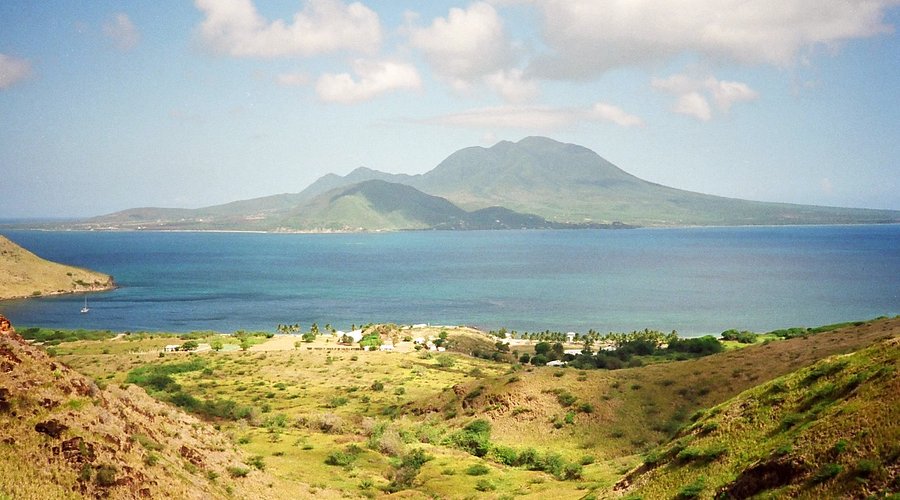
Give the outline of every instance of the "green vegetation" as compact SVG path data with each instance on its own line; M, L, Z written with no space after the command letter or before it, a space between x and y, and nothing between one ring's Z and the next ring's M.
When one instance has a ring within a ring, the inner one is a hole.
M831 494L837 484L863 484L872 492L887 491L897 449L873 444L891 441L878 423L865 438L857 428L825 429L821 423L845 415L863 421L888 422L897 415L871 413L868 407L879 382L886 391L895 367L874 355L826 357L848 353L884 339L900 329L899 319L861 324L852 332L825 332L790 339L744 344L739 349L711 338L681 339L673 334L646 330L610 336L583 334L577 341L594 358L601 344L611 343L617 351L599 351L622 364L618 370L580 370L571 368L549 368L515 363L526 349L544 357L559 355L561 342L551 339L499 349L494 338L448 328L444 340L454 353L406 352L358 351L323 335L295 350L292 338L274 338L262 348L282 342L284 350L236 350L233 339L198 332L195 339L202 344L215 337L232 344L232 349L156 356L160 343L171 343L171 337L136 336L65 343L62 361L112 386L138 384L154 397L180 407L219 427L246 456L235 472L222 470L218 482L241 481L243 476L269 474L288 484L302 483L348 496L370 496L407 490L429 497L515 497L606 498L617 481L643 463L644 474L634 475L625 496L705 498L753 473L754 464L797 462L797 457L822 457L804 465L790 486L772 487L773 492L826 489ZM147 455L143 463L154 470L168 464L162 455L170 451L167 439L136 434L131 437ZM370 339L399 345L417 336L395 325L368 325L363 329ZM470 355L476 351L501 353L503 362ZM245 333L242 338L268 341ZM434 340L440 329L428 333Z

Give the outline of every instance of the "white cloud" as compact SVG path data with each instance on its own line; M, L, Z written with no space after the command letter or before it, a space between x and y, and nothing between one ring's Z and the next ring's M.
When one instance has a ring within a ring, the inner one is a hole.
M486 84L496 92L506 101L512 103L520 103L528 101L536 97L539 92L536 82L523 79L523 71L518 69L507 70L503 70L490 74L485 77Z
M140 40L140 35L136 27L130 19L128 15L124 13L117 13L103 25L103 34L110 39L118 49L125 51L130 50L137 46Z
M0 90L4 90L20 82L29 78L32 74L31 64L26 60L17 58L0 53Z
M712 111L708 101L704 96L697 92L689 92L679 96L672 110L677 113L693 117L702 121L709 121L712 117Z
M713 109L710 103L710 98L714 102L718 111L723 114L728 113L734 103L755 100L759 97L758 93L746 84L741 82L719 80L712 76L698 78L683 74L676 74L664 79L653 79L652 84L653 88L672 94L677 98L671 111L693 117L702 121L710 121L713 117Z
M884 22L886 10L898 0L782 0L775 2L760 0L672 0L664 2L637 1L559 0L521 0L536 6L543 16L543 40L552 52L535 61L530 69L543 78L588 78L611 68L657 62L679 54L692 53L707 59L756 64L791 65L816 46L832 47L846 40L870 37L891 32L893 28Z
M557 108L538 106L507 106L476 109L448 115L430 120L431 123L465 127L483 128L488 127L536 130L549 130L562 128L585 122L608 122L625 127L629 127L644 124L640 118L629 114L615 106L604 103L598 103L588 108Z
M634 115L629 114L620 108L616 106L604 103L596 103L591 110L591 115L600 120L611 122L623 127L641 126L644 124L642 119Z
M421 79L414 66L404 63L388 61L369 61L357 60L353 66L354 72L358 78L356 79L348 73L322 75L317 82L316 91L321 100L330 102L351 103L369 100L381 94L392 91L404 89L416 89L421 87Z
M461 85L510 66L514 59L511 45L506 36L502 21L496 10L489 4L480 2L472 4L468 9L451 8L447 17L436 18L428 28L410 28L410 42L413 47L421 49L437 74L452 80L461 80L456 84Z
M308 84L310 80L309 76L304 73L297 72L293 73L285 73L277 75L276 82L278 85L287 87L294 86L302 86Z
M352 50L367 53L376 52L383 38L378 14L359 2L346 5L339 0L306 0L305 7L294 15L293 22L289 24L282 20L268 21L259 14L251 0L195 0L195 6L205 13L205 17L199 28L201 39L213 50L236 57L310 56L342 50Z

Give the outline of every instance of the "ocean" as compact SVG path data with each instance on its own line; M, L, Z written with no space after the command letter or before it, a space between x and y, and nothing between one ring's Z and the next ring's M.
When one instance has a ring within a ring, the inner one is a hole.
M0 311L16 325L132 331L274 331L277 324L331 325L339 329L372 322L425 323L523 331L628 331L647 328L694 336L734 328L761 331L794 326L811 326L900 314L900 225L828 226L532 231L410 232L358 234L278 234L171 232L58 232L3 230L2 234L44 258L113 274L120 289L88 295L90 314L79 314L84 297L71 295L0 302Z

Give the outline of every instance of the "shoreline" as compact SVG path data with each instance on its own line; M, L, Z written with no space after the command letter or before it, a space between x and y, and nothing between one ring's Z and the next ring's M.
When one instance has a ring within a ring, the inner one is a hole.
M855 227L884 226L900 226L900 221L887 221L884 222L836 223L784 224L700 225L624 225L620 227L589 227L518 229L514 228L504 229L417 229L335 230L331 229L311 230L296 230L292 229L276 230L206 229L175 229L123 228L53 228L0 226L0 231L6 230L15 231L95 233L200 233L293 235L302 234L320 235L331 234L341 235L352 234L381 234L442 232L533 231L562 231L593 230L602 231L627 229L632 230L722 229L771 228Z
M92 287L91 289L79 290L59 291L43 292L38 295L31 294L27 295L7 296L0 295L0 302L7 301L27 299L37 299L45 297L50 297L66 295L88 294L92 293L107 292L121 288L114 282L107 286Z

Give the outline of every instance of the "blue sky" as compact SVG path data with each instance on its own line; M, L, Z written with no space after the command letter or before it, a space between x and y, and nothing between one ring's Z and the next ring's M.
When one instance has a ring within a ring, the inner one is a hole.
M749 199L826 205L900 209L900 44L895 30L900 20L898 0L785 0L780 2L732 0L673 0L669 2L620 2L597 0L499 0L487 2L295 0L204 0L173 2L0 1L0 218L97 215L138 206L197 207L285 192L298 192L326 172L345 174L360 166L398 173L425 173L457 149L540 135L587 146L627 171L650 181L694 191Z

